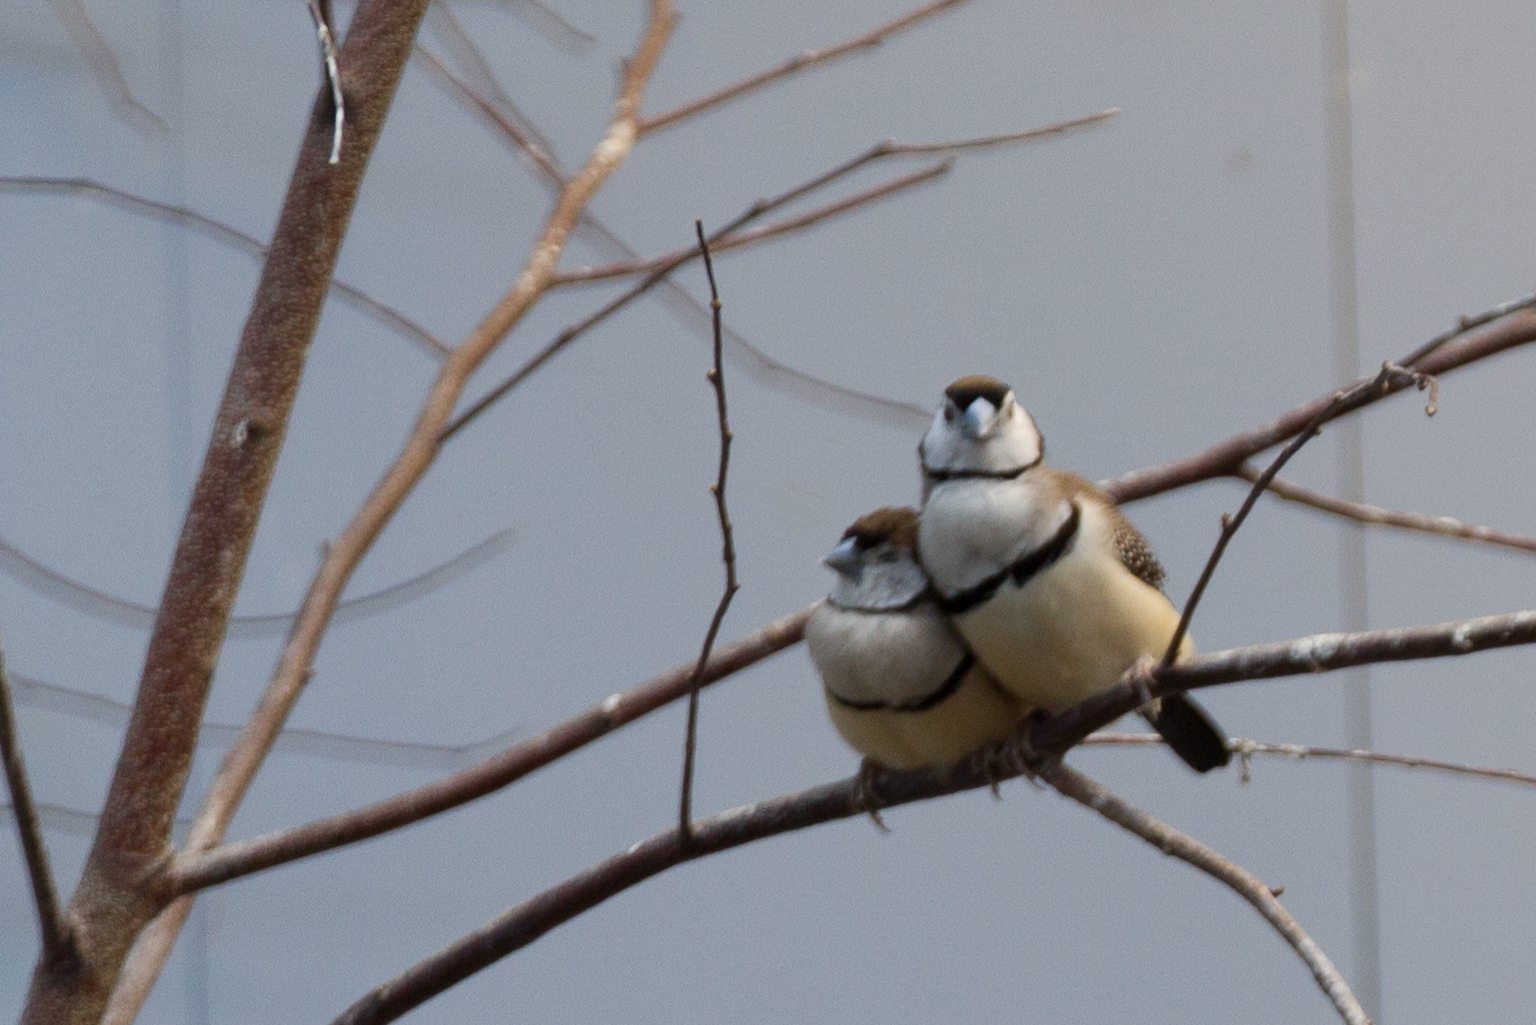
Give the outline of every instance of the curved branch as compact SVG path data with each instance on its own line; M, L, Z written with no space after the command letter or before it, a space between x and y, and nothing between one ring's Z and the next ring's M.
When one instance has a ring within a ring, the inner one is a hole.
M1186 862L1228 886L1258 911L1296 952L1347 1025L1371 1025L1371 1021L1336 966L1277 899L1275 891L1256 876L1199 841L1124 801L1102 785L1056 760L1040 765L1036 774L1056 790L1130 832L1165 853Z
M94 588L42 563L0 537L0 570L37 592L60 601L84 613L122 625L144 629L152 628L158 608L137 602ZM439 589L506 549L514 532L502 530L428 570L375 591L337 603L336 622L358 620L387 611ZM240 638L275 636L287 630L297 616L296 612L231 615L228 636Z
M118 205L128 210L169 223L177 223L200 230L209 237L255 256L265 258L270 247L257 238L230 225L188 208L165 203L88 178L67 178L36 176L0 176L0 189L53 193L74 194ZM438 360L447 355L449 347L423 326L354 285L333 277L328 287L343 300L384 325L406 336Z
M1478 542L1536 554L1536 537L1514 534L1486 526L1468 523L1448 516L1434 516L1413 512L1396 511L1365 503L1343 499L1314 490L1277 476L1270 481L1268 492L1278 498L1365 524L1378 525ZM1260 471L1246 461L1231 473L1233 477L1251 482L1256 480Z

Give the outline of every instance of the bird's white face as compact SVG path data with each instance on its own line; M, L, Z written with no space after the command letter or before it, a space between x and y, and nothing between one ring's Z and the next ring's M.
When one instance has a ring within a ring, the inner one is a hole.
M911 550L886 540L871 544L864 537L850 536L844 538L822 561L837 574L829 599L833 604L842 608L870 611L908 607L928 589L928 580Z
M950 386L920 447L925 475L940 477L958 475L1004 476L1034 465L1040 461L1044 443L1032 418L1016 400L1011 388L990 379L966 378Z

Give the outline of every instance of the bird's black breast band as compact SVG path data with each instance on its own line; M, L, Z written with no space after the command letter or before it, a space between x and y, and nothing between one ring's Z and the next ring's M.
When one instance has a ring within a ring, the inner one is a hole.
M1036 575L1057 561L1070 550L1080 527L1081 509L1077 502L1071 502L1068 517L1049 540L1039 547L1025 554L1010 566L989 576L973 586L951 594L940 596L940 607L950 615L959 615L989 599L1009 579L1020 588Z
M928 469L924 464L924 471L928 478L935 482L942 482L961 479L986 479L1009 480L1016 479L1026 472L1039 466L1044 459L1043 446L1041 453L1032 461L1014 469L995 471L977 469L955 470L938 470ZM920 445L920 458L925 456Z
M870 711L881 710L897 712L919 712L931 709L955 693L976 662L973 656L968 650L943 683L935 690L914 700L897 703L878 701L863 701L847 698L838 694L830 688L826 688L826 692L831 699L841 706L860 711Z

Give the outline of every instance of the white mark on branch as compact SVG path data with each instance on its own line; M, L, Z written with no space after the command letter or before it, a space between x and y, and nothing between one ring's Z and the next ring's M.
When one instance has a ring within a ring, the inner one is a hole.
M323 71L330 88L333 111L333 125L332 144L328 160L329 165L339 164L345 123L345 106L340 75L338 53L326 11L322 9L320 0L305 0L314 24L322 60Z

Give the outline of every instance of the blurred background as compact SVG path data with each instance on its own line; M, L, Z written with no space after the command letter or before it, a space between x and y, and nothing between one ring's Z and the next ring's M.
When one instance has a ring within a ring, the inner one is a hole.
M838 221L718 260L727 324L752 346L805 374L926 409L951 377L979 370L1011 380L1045 432L1053 461L1096 479L1189 453L1406 353L1455 319L1532 290L1535 8L1526 3L1099 4L973 0L869 53L800 76L643 140L590 211L643 255L690 245L695 216L712 226L888 137L919 143L1021 129L1118 105L1118 119L1067 137L965 156L947 178ZM116 755L150 622L159 591L260 264L226 241L84 188L17 187L16 176L83 178L269 237L319 78L313 31L300 1L83 0L96 35L64 0L18 0L0 7L0 347L0 539L0 637L17 690L22 738L62 888L72 888ZM680 868L623 894L417 1011L412 1021L665 1022L1325 1022L1333 1013L1293 953L1230 891L1052 794L1014 781L998 803L984 792L889 811L890 837L857 819L785 836ZM348 595L389 588L492 538L440 586L333 627L287 743L272 756L233 827L235 838L298 823L424 783L695 655L720 587L707 319L677 293L659 293L584 338L454 441L363 564ZM1535 794L1495 783L1277 759L1197 780L1164 751L1093 749L1071 762L1285 889L1285 901L1385 1023L1523 1019L1536 996L1523 953L1536 944ZM366 990L532 893L672 823L684 710L674 705L489 798L415 828L204 894L141 1021L155 1023L326 1021ZM366 182L337 276L455 343L505 289L549 208L546 184L419 59L409 69ZM826 592L820 558L853 517L879 504L915 501L921 414L847 401L748 359L737 342L727 372L736 439L730 491L743 586L721 636L735 637ZM1235 542L1194 626L1206 650L1329 630L1440 621L1531 605L1528 555L1351 525L1267 500ZM436 365L420 341L333 297L323 319L237 611L253 617L296 608L319 555L398 449ZM1536 354L1516 352L1447 377L1433 421L1412 392L1331 429L1293 462L1290 476L1337 494L1534 533L1528 398ZM1231 734L1534 769L1529 651L1227 687L1204 699ZM567 166L579 165L606 125L619 61L638 36L641 2L457 0L451 9L499 83ZM849 774L856 763L828 726L807 657L798 647L705 692L696 807L703 813ZM683 19L645 103L653 114L803 51L854 36L908 9L893 0L680 3ZM1133 506L1182 601L1241 486L1221 480ZM35 926L18 848L0 841L0 1018L20 1007L35 950ZM238 724L267 682L283 625L244 623L226 644L207 717ZM567 287L544 300L469 387L472 399L615 289ZM431 19L422 40L467 82L491 88L447 25ZM573 242L564 266L609 262L621 254L591 230ZM188 791L193 810L229 731L210 728ZM847 183L848 192L921 165L887 163ZM676 283L702 297L703 272L690 265Z

